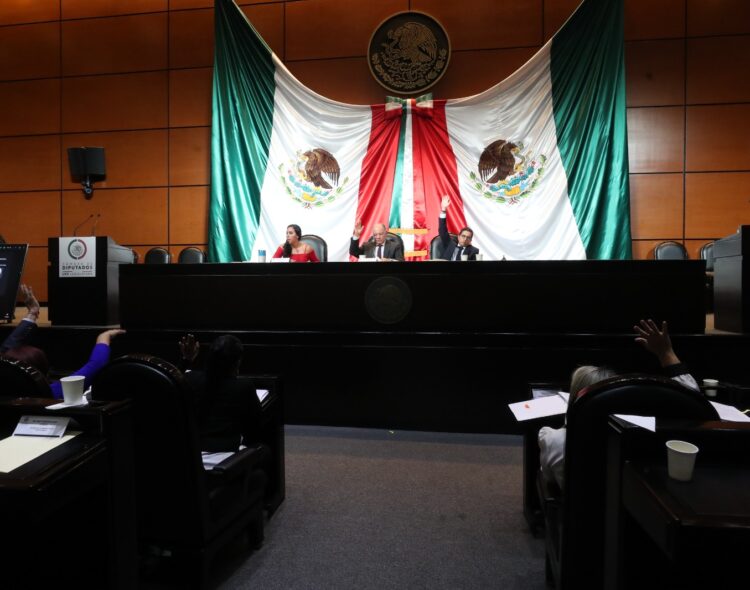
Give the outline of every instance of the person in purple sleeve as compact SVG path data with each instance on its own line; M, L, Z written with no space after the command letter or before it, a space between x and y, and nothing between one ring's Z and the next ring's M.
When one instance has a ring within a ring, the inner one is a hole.
M34 367L47 376L49 369L49 363L46 355L42 349L26 344L35 330L39 312L39 304L30 287L22 285L21 290L25 298L25 302L28 312L11 334L0 346L0 355L10 359L18 360ZM95 374L109 361L111 339L126 332L120 329L110 329L99 334L94 347L87 363L70 375L85 376L84 389L88 389ZM59 381L54 381L49 384L55 399L63 399L62 387Z

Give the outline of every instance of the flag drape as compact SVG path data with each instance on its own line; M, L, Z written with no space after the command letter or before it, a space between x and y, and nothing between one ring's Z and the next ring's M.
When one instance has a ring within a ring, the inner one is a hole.
M436 232L441 196L451 196L447 227L454 233L467 225L475 231L474 243L487 259L537 259L630 258L630 231L623 45L623 0L585 0L557 34L514 74L486 91L465 99L434 100L429 96L370 106L349 105L324 98L299 83L268 47L232 0L216 0L209 256L212 261L255 260L259 249L273 252L283 241L286 226L293 223L327 240L330 260L347 260L349 243L356 220L364 223L363 239L370 235L374 223L383 222L400 231L413 258L423 259Z

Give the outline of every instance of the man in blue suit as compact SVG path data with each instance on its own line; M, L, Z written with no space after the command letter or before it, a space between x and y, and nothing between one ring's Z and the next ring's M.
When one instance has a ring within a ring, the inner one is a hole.
M468 256L468 260L476 260L479 250L471 245L473 237L473 230L467 227L461 229L458 236L458 243L453 242L447 229L447 209L451 203L450 198L445 194L441 201L441 212L439 218L439 235L442 246L442 258L446 260L455 261L462 261L462 255Z

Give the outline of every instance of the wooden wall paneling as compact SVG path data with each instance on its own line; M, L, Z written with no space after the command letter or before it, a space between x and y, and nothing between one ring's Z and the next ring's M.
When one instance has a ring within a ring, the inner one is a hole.
M452 48L456 50L471 49L491 49L509 47L540 46L543 40L542 21L542 3L537 1L487 0L465 0L458 2L446 2L442 0L412 0L411 9L425 12L438 19L445 28L451 41Z
M371 35L381 22L394 13L408 10L409 5L407 0L382 0L378 2L355 3L348 0L309 0L302 2L293 2L286 4L286 46L284 55L287 60L309 60L319 58L353 57L366 56Z
M28 243L33 246L47 246L47 238L60 235L61 231L60 211L61 207L61 191L46 191L44 192L0 193L0 232L8 243Z
M46 303L48 299L47 271L48 265L48 249L45 245L44 247L29 247L21 279L21 283L30 285L33 289L35 295L40 302Z
M750 224L750 171L740 173L710 173L688 174L686 180L686 238L717 238L733 234L739 225Z
M543 2L544 18L544 43L548 40L562 27L565 22L573 13L580 3L580 0L556 0L553 2Z
M275 53L282 59L284 58L284 5L280 3L244 6L241 8L252 24L272 50Z
M684 36L685 26L685 0L625 0L625 40L646 39L679 38Z
M368 105L385 103L385 96L391 93L377 83L370 73L366 57L322 60L296 61L287 64L289 71L305 85L316 92L331 99L347 103Z
M39 24L2 27L0 31L0 80L16 80L60 76L60 25L56 22Z
M46 135L44 136L16 137L0 139L0 191L49 190L55 190L60 189L60 140L58 135Z
M630 179L631 232L633 239L659 238L663 236L682 237L683 233L683 174L631 174Z
M167 202L167 188L142 188L132 189L98 190L91 200L84 199L80 191L63 191L63 231L66 236L90 214L100 215L97 231L97 235L110 236L119 244L133 243L138 244L159 244L167 242L168 229ZM82 227L81 231L90 233L93 222Z
M0 83L0 94L2 101L0 111L0 136L15 135L23 135L60 133L60 79L53 79Z
M62 21L62 51L63 75L69 76L106 73L107 74L165 69L167 65L167 13L155 13L142 15L100 18L69 21Z
M169 186L190 185L208 185L210 181L210 161L211 127L191 127L187 128L171 129L169 133Z
M443 78L430 90L436 98L444 99L466 97L484 91L505 79L533 56L539 48L533 47L527 48L486 50L454 52L447 70Z
M208 216L210 189L207 185L203 187L193 187L171 188L170 193L170 221L169 242L175 244L203 244L207 242L208 226Z
M0 25L4 25L48 21L59 19L60 15L60 0L3 0L0 4Z
M114 16L164 11L168 10L168 0L62 0L62 19L72 19L94 17Z
M687 112L686 165L688 171L727 171L750 170L750 104L729 105L689 106Z
M687 32L688 36L724 35L750 33L750 3L746 0L715 0L711 1L701 0L687 0Z
M67 159L67 148L79 146L104 146L107 171L106 181L98 182L95 188L141 187L166 186L168 178L167 159L167 130L150 130L148 131L117 131L106 133L72 134L62 136L63 147L62 154L58 159L64 167L63 188L67 189L80 188L80 185L73 182L70 177Z
M205 67L213 65L214 32L214 22L213 9L204 9L202 10L176 11L170 12L170 29L169 36L170 68Z
M198 68L196 69L173 70L169 71L169 123L170 127L210 125L212 112L212 96L213 68Z
M644 41L626 42L625 50L627 106L683 105L684 101L685 67L684 40L656 40L654 41Z
M179 10L199 8L210 8L214 6L214 0L169 0L169 4L170 10ZM247 3L241 1L236 3L239 5Z
M660 243L667 240L632 240L632 258L638 260L645 260L654 259L654 248ZM679 239L674 241L680 241Z
M658 107L656 108L629 108L627 112L629 164L631 173L654 172L675 172L682 171L683 167L684 133L684 107Z
M63 78L62 109L62 120L63 132L108 131L122 129L143 129L163 127L167 125L167 109L168 75L166 71L155 72Z
M750 78L747 74L750 70L750 35L688 39L687 44L687 104L710 103L750 102Z

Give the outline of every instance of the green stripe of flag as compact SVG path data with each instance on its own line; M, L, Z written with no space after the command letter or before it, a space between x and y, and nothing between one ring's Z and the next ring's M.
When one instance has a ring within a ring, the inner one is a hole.
M628 169L623 30L623 0L586 0L553 39L551 55L551 73L553 104L559 150L568 180L568 193L588 259L625 259L631 256Z
M211 261L233 261L249 259L259 223L261 190L268 161L274 110L275 70L271 50L248 22L238 7L230 0L215 0L215 49L213 95L211 190L209 218L209 257Z

